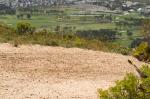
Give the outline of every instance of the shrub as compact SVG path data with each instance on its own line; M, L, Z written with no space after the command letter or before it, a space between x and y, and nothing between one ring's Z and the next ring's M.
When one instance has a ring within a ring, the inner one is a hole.
M54 40L46 42L46 45L49 46L59 46L59 45L58 41Z
M25 34L30 33L28 34L33 34L34 30L35 32L35 27L31 26L31 24L26 22L21 22L17 24L17 33L21 34Z
M140 44L133 52L133 56L137 58L138 60L143 61L150 61L150 47L149 47L147 42L144 42Z
M60 26L56 26L55 30L54 28L55 32L59 33L61 31L61 27Z
M143 66L141 67L143 68L139 69L147 75L147 78L139 78L133 74L132 73L128 74L127 75L123 80L119 81L117 81L115 86L108 89L109 90L103 90L101 89L97 92L99 92L100 99L150 99L150 68L147 66Z
M123 55L127 55L131 54L130 51L131 53L131 49L126 47L119 47L114 50L118 53L121 53Z
M104 41L108 41L115 40L117 37L117 31L116 31L109 29L102 29L98 30L91 30L81 31L77 31L77 36L82 37L80 38L91 39L96 39Z

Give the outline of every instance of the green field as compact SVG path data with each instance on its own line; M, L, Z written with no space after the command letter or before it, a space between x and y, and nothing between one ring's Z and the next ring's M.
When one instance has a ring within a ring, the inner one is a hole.
M107 13L99 12L99 13L95 15L91 14L74 14L80 11L79 9L75 9L67 8L68 9L63 9L64 13L51 13L48 15L45 14L41 15L32 15L31 19L27 19L25 15L23 19L18 19L16 15L0 15L0 22L4 23L12 27L16 28L17 23L22 22L28 22L32 24L37 30L46 29L51 30L49 31L54 31L57 26L66 27L75 27L73 31L82 30L91 30L108 29L113 29L113 30L117 28L118 29L118 33L121 33L122 35L121 39L117 39L114 43L121 44L119 45L129 46L133 39L129 38L126 31L129 30L133 32L132 38L136 39L135 38L140 35L139 30L137 30L137 27L132 26L132 28L130 27L122 27L120 30L119 26L116 26L115 21L126 21L125 18L140 18L141 16L137 13L131 13L127 15L119 14L111 14L113 18L111 23L107 22L105 23L101 23L96 21L95 16L99 16L103 15L107 16L111 15ZM57 10L59 9L55 9L53 10ZM125 32L120 32L123 31Z
M73 26L76 27L77 30L89 30L93 29L91 30L104 29L113 29L115 28L115 24L111 23L97 23L94 18L94 16L69 16L69 20L67 15L62 18L58 18L60 17L56 15L45 15L31 16L33 17L29 20L25 18L21 20L19 19L14 15L0 15L0 22L2 22L8 24L9 26L16 27L16 24L19 22L25 21L30 23L37 28L43 28L54 29L57 25L65 27L66 26L71 26L69 27Z

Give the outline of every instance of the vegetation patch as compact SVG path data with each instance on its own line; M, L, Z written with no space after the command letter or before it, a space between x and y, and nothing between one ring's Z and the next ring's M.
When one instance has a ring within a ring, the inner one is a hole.
M65 30L67 31L62 31L62 28L58 27L55 32L51 32L45 29L39 30L35 30L35 29L30 23L24 22L19 22L17 25L16 30L15 28L11 28L3 23L0 27L0 42L11 43L16 47L17 47L21 44L37 44L50 46L54 46L71 47L77 47L87 49L103 51L108 52L114 52L119 53L128 54L128 53L127 49L126 52L121 51L122 47L118 45L114 44L106 40L105 41L103 40L94 38L90 39L86 37L77 35L74 33L69 33L74 31L70 31L70 27L66 27ZM93 34L93 36L97 36L97 37L101 34ZM102 36L106 37L103 34L103 32L99 32L102 33L101 36ZM106 33L107 38L108 37ZM108 30L107 32L109 32ZM90 35L92 35L91 33Z
M109 90L103 90L101 89L97 92L99 92L99 95L100 99L149 99L150 97L150 68L148 66L144 65L139 69L148 77L144 78L140 78L135 75L131 73L127 74L125 78L123 80L119 81L117 81L115 86L108 89Z
M147 42L144 42L140 44L133 52L133 56L137 58L138 60L143 61L150 61L150 48Z

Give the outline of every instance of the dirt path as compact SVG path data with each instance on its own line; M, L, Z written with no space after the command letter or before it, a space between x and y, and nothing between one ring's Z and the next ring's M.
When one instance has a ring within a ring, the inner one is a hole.
M115 83L113 81L120 79L124 76L126 72L135 72L133 68L128 64L127 60L129 59L134 60L137 64L141 64L137 60L129 56L125 56L118 54L100 52L94 51L75 48L68 48L70 49L59 47L47 47L36 45L21 46L17 48L13 47L9 44L0 44L0 99L98 99L97 92L97 88L107 88Z

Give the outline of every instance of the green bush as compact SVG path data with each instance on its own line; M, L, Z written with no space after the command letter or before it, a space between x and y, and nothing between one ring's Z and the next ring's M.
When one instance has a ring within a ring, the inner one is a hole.
M147 42L144 42L140 44L133 52L133 56L137 58L138 60L143 61L150 61L150 47L149 47Z
M132 49L125 47L120 47L122 46L114 48L114 51L118 53L121 53L123 55L130 55L131 53L130 54L131 50Z
M150 68L147 66L143 66L141 67L143 68L139 69L147 75L147 78L140 78L131 73L126 76L123 80L119 81L117 81L115 86L108 89L109 90L103 90L101 89L97 92L99 92L99 95L100 99L150 99Z
M31 24L26 22L21 22L17 24L17 33L22 34L33 34L35 30L35 27L31 26Z
M50 46L59 46L59 42L55 40L50 40L52 41L47 41L45 44L45 45Z

